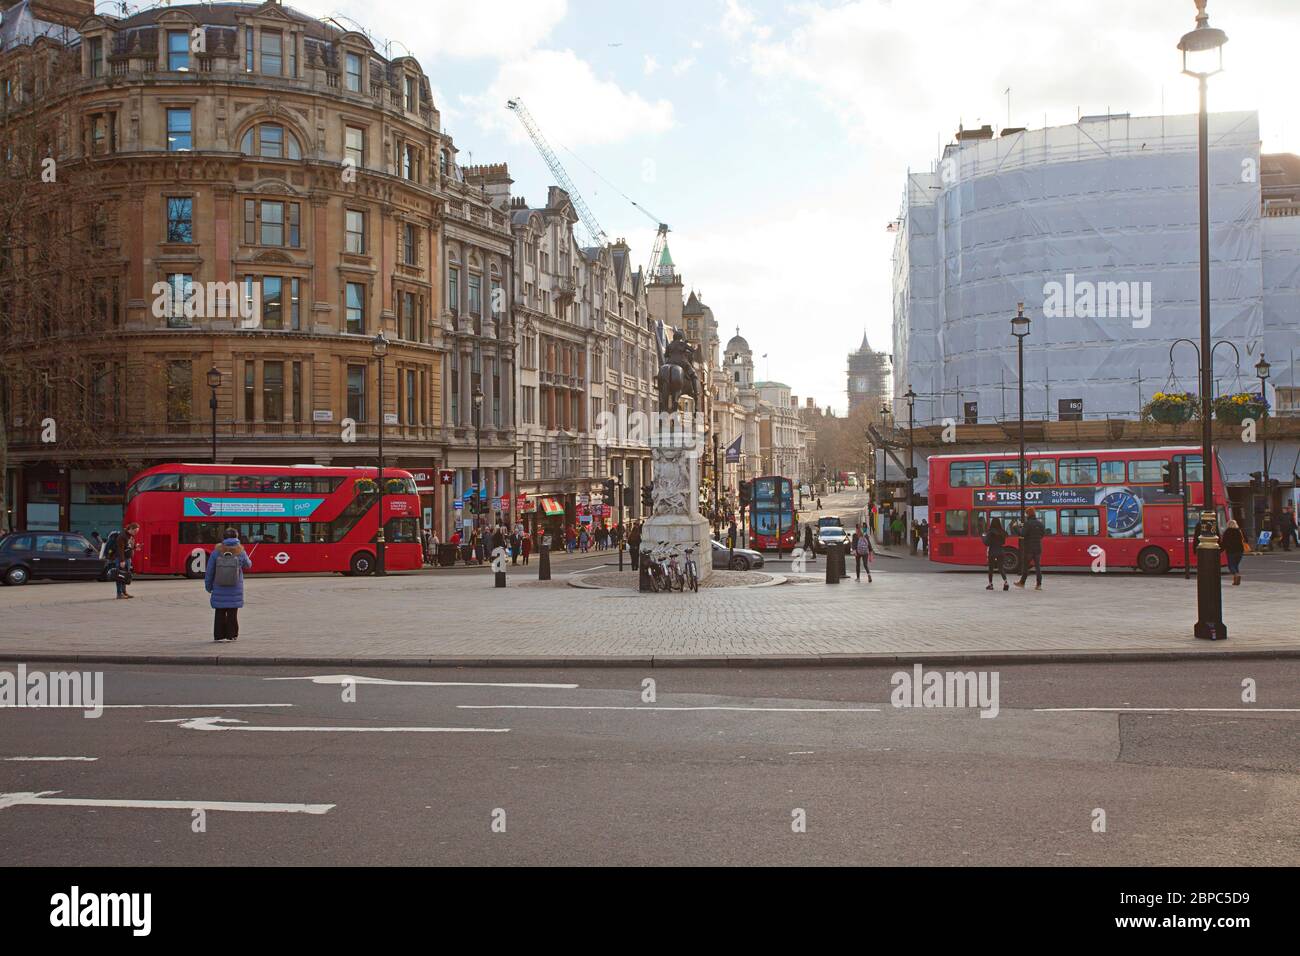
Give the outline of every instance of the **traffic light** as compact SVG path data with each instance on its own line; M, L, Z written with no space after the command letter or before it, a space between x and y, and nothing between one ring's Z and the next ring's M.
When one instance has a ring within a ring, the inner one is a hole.
M652 493L653 483L649 483L642 487L641 498L642 508L647 512L651 511L653 506Z
M605 503L614 504L616 496L615 487L615 479L609 478L602 481L602 492Z
M624 507L630 509L634 503L633 490L629 487L625 486L622 490L622 503Z
M1261 471L1250 472L1251 481L1250 482L1250 487L1255 490L1260 490L1263 486L1263 479Z
M1166 494L1174 496L1182 496L1182 489L1181 462L1175 461L1165 467L1163 475L1163 490Z

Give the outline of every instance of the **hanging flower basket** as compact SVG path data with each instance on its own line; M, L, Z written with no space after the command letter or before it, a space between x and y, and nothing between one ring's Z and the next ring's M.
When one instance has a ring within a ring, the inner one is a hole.
M1241 392L1236 394L1218 396L1213 401L1213 410L1215 419L1236 425L1240 424L1246 419L1260 420L1268 416L1269 406L1264 395Z
M373 494L377 493L378 487L376 480L366 478L361 478L356 481L354 488L356 495Z
M1157 392L1143 408L1143 414L1145 418L1160 424L1175 425L1187 422L1196 417L1198 405L1197 395L1186 392Z
M1034 470L1029 472L1028 479L1030 483L1039 485L1048 484L1053 481L1053 476L1050 471L1042 470Z
M1009 468L997 471L994 475L993 478L995 484L1008 485L1015 483L1017 479L1015 471Z

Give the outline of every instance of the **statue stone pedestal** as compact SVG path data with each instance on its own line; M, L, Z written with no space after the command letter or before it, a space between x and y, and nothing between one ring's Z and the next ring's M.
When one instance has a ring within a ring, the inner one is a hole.
M688 430L661 431L650 436L652 471L652 491L653 513L645 522L642 531L642 550L653 550L663 542L679 551L679 563L685 560L685 547L694 548L694 557L701 582L708 580L712 573L711 530L707 521L698 511L700 466L703 443L696 434Z

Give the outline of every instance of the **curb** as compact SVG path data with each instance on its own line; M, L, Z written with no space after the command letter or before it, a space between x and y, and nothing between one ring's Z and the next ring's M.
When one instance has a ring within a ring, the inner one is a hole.
M505 669L514 668L721 667L858 667L923 663L940 664L1143 663L1179 660L1255 659L1300 660L1300 647L1225 649L1215 651L1178 648L1165 651L1139 650L1055 651L920 652L911 654L889 652L860 654L699 656L658 656L628 655L552 657L536 656L509 657L456 656L423 658L399 657L317 658L301 657L124 655L91 654L75 655L32 654L22 662L7 654L0 663L74 663L172 665L308 667L336 668L340 666L448 668L468 667Z
M581 589L631 591L635 593L641 593L635 588L610 587L585 583L580 580L582 575L593 573L599 573L598 568L587 571L571 572L565 582L568 586ZM737 589L766 588L784 584L788 581L787 576L765 571L753 573L769 574L772 580L746 585L740 585L728 586Z

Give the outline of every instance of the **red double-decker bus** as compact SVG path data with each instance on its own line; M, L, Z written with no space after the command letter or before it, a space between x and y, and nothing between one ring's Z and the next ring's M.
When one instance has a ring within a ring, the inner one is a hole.
M752 481L752 499L750 507L750 526L749 547L760 551L778 548L777 534L779 529L781 550L789 552L798 544L798 521L795 509L794 485L791 479L778 476L755 477Z
M137 474L127 487L125 523L140 523L133 563L136 573L202 576L211 548L221 541L226 528L235 528L253 560L252 572L332 572L369 575L374 569L379 523L377 469L309 466L178 464L159 465ZM410 570L422 567L419 500L414 479L408 471L384 468L385 570Z
M1042 546L1042 566L1072 567L1093 566L1100 557L1108 568L1129 567L1154 574L1185 566L1184 543L1186 539L1191 563L1195 562L1195 531L1204 498L1201 448L1190 446L1104 450L1036 451L1025 455L1025 506L1035 508L1047 531ZM993 517L998 517L1008 534L1003 565L1008 571L1018 566L1021 510L1018 454L937 455L929 458L930 557L933 562L984 567L988 563L982 537ZM1168 491L1171 468L1181 474L1181 463L1186 463L1188 505L1184 516L1182 494ZM1213 470L1213 485L1220 529L1224 526L1224 486L1216 458Z

